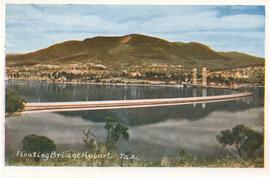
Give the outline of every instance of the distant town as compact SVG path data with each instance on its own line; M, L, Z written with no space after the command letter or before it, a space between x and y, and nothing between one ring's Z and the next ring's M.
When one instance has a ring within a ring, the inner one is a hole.
M233 68L215 69L207 69L207 66L203 68L185 68L181 65L157 64L143 65L135 65L123 70L119 69L115 69L105 65L96 63L76 63L72 64L53 65L49 64L39 64L31 66L22 66L6 67L6 79L31 80L40 80L58 83L100 83L123 84L133 84L156 85L179 85L183 86L192 85L197 85L214 87L235 88L247 86L264 86L264 65L253 65Z

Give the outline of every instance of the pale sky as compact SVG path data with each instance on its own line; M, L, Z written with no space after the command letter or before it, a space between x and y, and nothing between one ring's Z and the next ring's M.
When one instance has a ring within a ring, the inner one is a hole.
M264 6L208 6L204 5L198 6L191 6L175 5L171 6L147 5L24 5L8 4L6 8L6 53L23 53L33 51L47 47L53 44L69 40L81 40L96 36L117 36L137 33L162 38L171 41L176 41L189 42L193 41L203 43L215 50L220 51L237 51L259 56L264 57L265 15L265 11Z

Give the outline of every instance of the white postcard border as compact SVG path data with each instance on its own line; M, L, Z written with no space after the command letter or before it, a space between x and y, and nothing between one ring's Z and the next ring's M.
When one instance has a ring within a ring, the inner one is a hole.
M95 177L99 178L120 177L136 178L151 177L186 177L233 177L269 177L270 173L270 162L269 145L270 129L269 131L270 108L269 104L270 94L267 90L270 86L270 73L269 52L270 48L269 41L269 30L270 26L269 17L269 0L210 0L164 0L154 0L150 1L144 0L104 0L100 1L96 0L50 0L3 0L1 3L0 15L1 19L0 27L1 31L0 36L0 58L1 56L0 65L1 69L0 76L2 80L0 85L1 95L0 104L1 108L0 112L1 116L0 137L1 144L0 155L0 177L4 178L9 177L32 178L30 177L40 178L38 177L47 178L61 178L67 177L78 178ZM118 4L155 4L162 5L166 4L207 5L265 5L266 9L265 40L266 78L265 101L265 142L265 168L246 168L242 169L236 168L106 168L84 167L26 167L4 166L4 131L5 127L4 106L5 102L4 98L5 86L4 82L5 74L4 70L5 62L5 6L7 3L30 4L30 3L39 4Z

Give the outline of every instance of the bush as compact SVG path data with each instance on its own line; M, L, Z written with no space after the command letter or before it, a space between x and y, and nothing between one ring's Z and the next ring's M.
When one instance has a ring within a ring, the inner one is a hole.
M46 154L44 153L51 153L51 152L56 150L56 146L52 140L47 137L43 136L31 135L27 135L29 136L25 136L22 142L22 147L23 151L24 151L28 153L32 153L34 152Z
M5 110L5 114L8 115L18 111L22 111L20 110L24 109L24 106L26 102L25 100L16 95L16 92L12 90L7 90L5 96L5 101L6 105Z

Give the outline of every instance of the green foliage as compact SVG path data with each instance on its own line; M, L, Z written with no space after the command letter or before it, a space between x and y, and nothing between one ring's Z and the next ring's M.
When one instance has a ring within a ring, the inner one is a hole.
M22 147L23 151L28 152L26 153L31 153L35 152L40 153L51 153L51 152L56 150L56 146L52 140L47 137L43 136L31 135L27 135L29 136L25 136L22 142Z
M221 130L221 135L218 135L217 138L218 142L224 146L225 147L226 145L230 145L230 146L234 144L235 140L235 138L232 133L231 130L223 130L222 132Z
M106 129L107 135L106 142L106 146L108 149L109 150L116 148L116 144L120 138L123 138L124 140L128 140L129 138L128 128L120 123L120 122L113 118L107 117L105 121L105 125L104 128Z
M256 132L250 129L247 129L245 133L247 138L249 139L244 139L242 148L241 149L249 155L247 156L252 156L254 152L262 146L264 142L263 134L258 132Z
M6 105L5 110L6 115L8 115L21 110L24 109L24 106L26 102L26 101L15 94L17 93L13 90L7 90L5 96L5 101Z
M236 125L235 127L230 130L224 130L216 137L218 142L224 146L224 147L229 146L234 146L238 153L241 157L247 156L249 157L253 156L254 152L260 148L263 144L264 140L263 139L263 134L257 131L251 129L243 125Z

